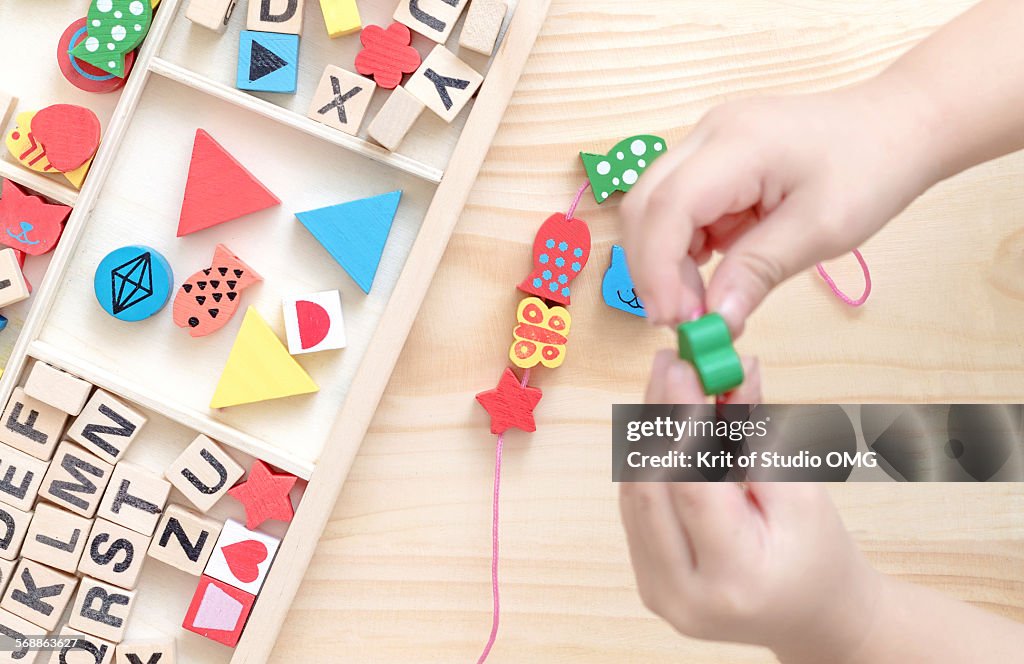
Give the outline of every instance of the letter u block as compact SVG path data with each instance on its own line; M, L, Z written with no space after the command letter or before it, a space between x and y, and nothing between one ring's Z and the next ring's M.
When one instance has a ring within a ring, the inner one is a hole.
M213 441L204 435L199 435L193 442L168 468L165 473L167 480L176 488L196 507L205 514L244 474L244 469Z

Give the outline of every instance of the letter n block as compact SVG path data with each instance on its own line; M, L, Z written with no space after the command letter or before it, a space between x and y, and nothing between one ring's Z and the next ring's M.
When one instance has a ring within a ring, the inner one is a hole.
M78 581L77 577L53 569L31 560L21 559L0 602L0 607L34 624L48 632L55 629L71 598Z
M67 417L67 413L27 395L21 387L14 389L0 420L0 441L12 447L44 461L49 460L60 440Z
M118 644L123 639L129 616L135 600L136 591L119 588L85 576L81 582L72 609L68 626L86 633Z
M198 515L180 506L172 504L166 509L147 552L149 556L194 576L201 576L216 545L222 529L222 524L218 521Z
M166 478L194 505L205 514L225 494L244 473L244 469L213 441L204 435L199 435L187 449L172 463L165 473Z
M94 455L65 440L58 448L54 458L43 480L40 492L41 497L77 514L90 518L94 516L114 467Z
M102 390L96 390L80 414L74 421L68 431L67 437L76 442L108 463L115 463L120 460L129 446L135 439L147 420L143 414L125 404L110 394Z

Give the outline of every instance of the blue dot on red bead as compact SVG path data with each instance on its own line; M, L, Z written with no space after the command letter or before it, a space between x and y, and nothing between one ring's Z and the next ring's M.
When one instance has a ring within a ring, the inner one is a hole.
M552 249L555 247L555 243L554 239L548 239L545 244L545 245L548 249Z
M574 262L571 267L574 272L578 272L580 271L582 267L580 263L578 262Z
M568 245L565 241L561 241L558 245L559 250L564 252L568 250Z

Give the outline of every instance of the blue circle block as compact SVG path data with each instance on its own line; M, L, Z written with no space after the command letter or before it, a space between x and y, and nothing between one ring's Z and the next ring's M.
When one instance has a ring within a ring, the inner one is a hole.
M170 297L173 281L173 273L167 260L159 252L149 247L136 245L119 248L108 254L97 267L94 280L95 294L100 305L108 314L122 321L135 322L151 317L166 305Z

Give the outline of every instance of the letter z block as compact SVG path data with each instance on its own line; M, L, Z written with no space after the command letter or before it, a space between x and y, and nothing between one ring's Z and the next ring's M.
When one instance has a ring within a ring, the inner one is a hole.
M214 549L222 529L222 524L218 521L198 515L180 506L172 504L165 511L148 551L149 556L194 576L201 576Z

